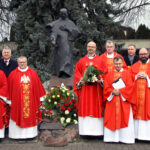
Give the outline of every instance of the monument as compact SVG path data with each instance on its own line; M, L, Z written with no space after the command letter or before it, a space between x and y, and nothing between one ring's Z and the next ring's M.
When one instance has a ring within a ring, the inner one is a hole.
M58 20L54 21L53 22L46 25L46 31L48 36L49 36L51 44L53 45L53 49L51 53L50 60L46 68L51 74L50 86L58 86L55 84L59 84L59 85L63 82L66 86L66 84L70 84L70 82L73 82L72 75L73 77L73 53L72 55L73 44L74 40L78 37L80 33L78 28L68 17L67 9L63 8L61 9L60 10L60 16Z

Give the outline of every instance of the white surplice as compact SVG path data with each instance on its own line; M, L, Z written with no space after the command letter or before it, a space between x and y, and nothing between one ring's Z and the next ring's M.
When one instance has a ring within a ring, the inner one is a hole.
M105 125L103 125L104 123L103 118L99 119L100 118L88 117L78 117L79 127L79 135L84 135L95 136L99 136L103 135L103 129L104 131L103 127Z

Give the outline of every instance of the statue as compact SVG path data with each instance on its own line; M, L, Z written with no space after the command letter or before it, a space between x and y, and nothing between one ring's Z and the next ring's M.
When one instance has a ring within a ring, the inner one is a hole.
M57 20L53 22L46 25L46 31L50 38L50 41L53 46L53 49L51 53L50 61L47 66L47 70L50 71L52 75L62 78L68 78L72 76L73 74L73 54L72 56L73 41L78 37L80 32L79 31L78 27L70 20L69 21L68 16L67 9L63 8L61 9L60 10L60 18Z

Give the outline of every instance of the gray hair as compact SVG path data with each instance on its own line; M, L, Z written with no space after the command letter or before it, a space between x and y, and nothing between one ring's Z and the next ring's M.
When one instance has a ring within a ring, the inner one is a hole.
M17 63L19 60L20 59L25 58L27 62L27 57L25 56L21 56L17 58Z
M11 51L11 48L9 46L5 46L2 51L6 50L6 49Z
M108 42L108 44L113 43L114 47L115 45L115 43L111 40L107 40L105 44L105 47Z

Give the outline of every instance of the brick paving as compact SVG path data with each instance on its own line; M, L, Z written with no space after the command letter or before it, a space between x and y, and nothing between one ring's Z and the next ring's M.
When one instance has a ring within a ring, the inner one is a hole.
M0 150L150 150L150 142L144 141L146 142L143 142L139 141L134 144L130 144L114 143L105 143L101 140L103 139L79 139L79 140L73 143L71 143L64 147L47 147L43 146L42 142L37 140L30 141L18 142L11 140L5 140L0 143Z

